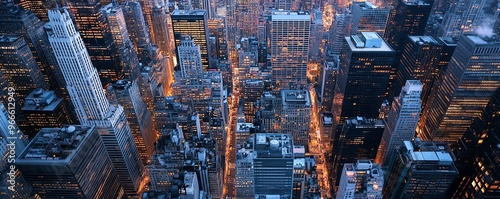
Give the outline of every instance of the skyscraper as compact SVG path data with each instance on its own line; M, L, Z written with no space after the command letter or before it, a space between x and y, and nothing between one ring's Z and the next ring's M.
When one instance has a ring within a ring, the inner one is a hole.
M120 65L123 69L124 77L134 80L140 76L139 62L136 49L134 47L130 39L122 9L117 5L109 4L102 7L100 11L106 18L112 35L113 41L116 45L119 55Z
M351 27L352 15L351 13L344 13L340 14L335 14L334 21L330 30L329 42L328 46L329 50L332 54L337 54L338 56L341 52L344 42L345 36L348 36L350 32Z
M347 120L345 122L340 128L337 128L339 136L335 136L335 141L334 148L333 173L333 185L338 187L343 167L347 163L353 163L360 159L375 160L379 146L384 130L385 124L383 120L360 117L355 117Z
M402 88L406 83L407 80L419 80L423 84L422 95L422 106L426 103L429 93L433 87L433 85L438 76L440 69L444 67L441 61L445 58L446 48L444 42L440 42L441 40L428 36L408 36L405 40L404 47L401 58L396 64L396 76L391 89L389 89L388 98L391 102L396 97L398 97Z
M362 116L370 118L377 118L379 105L381 105L386 95L391 67L394 60L394 51L377 33L371 32L363 32L361 38L355 34L350 37L345 37L345 42L341 57L340 68L337 80L337 86L334 101L342 101L342 104L334 108L334 115L336 123L345 119L358 116Z
M500 86L500 71L497 57L500 56L500 42L491 41L487 38L482 38L478 36L467 35L461 37L454 52L448 67L442 71L441 76L434 86L436 88L431 91L430 96L424 109L417 130L418 136L426 140L431 140L455 142L462 137L466 130L471 124L473 118L479 116L496 89Z
M74 27L69 14L65 9L54 9L48 11L50 21L47 26L46 30L67 84L67 89L74 104L76 109L77 115L82 125L96 125L99 133L103 141L109 156L118 175L126 195L132 197L136 197L141 190L141 183L143 175L143 166L140 160L136 146L133 140L132 134L125 117L124 111L122 106L112 106L107 99L103 90L96 70L93 66L82 39Z
M281 122L281 133L288 134L292 135L293 139L293 143L297 145L302 145L307 147L309 143L309 131L311 119L310 117L311 113L311 109L312 105L309 93L307 90L281 90L281 110L280 114Z
M24 98L37 88L47 88L47 85L44 79L41 71L35 60L27 43L21 35L14 34L12 35L0 35L0 54L2 54L0 64L0 69L9 82L9 85L15 89L15 93L16 101L21 105L23 104Z
M271 17L271 54L272 78L274 89L279 89L283 88L287 89L302 89L298 86L305 86L307 83L307 79L306 75L309 51L309 44L311 17L309 13L304 11L274 11Z
M172 52L170 48L171 42L167 20L168 20L167 15L167 8L164 6L157 5L152 8L152 19L153 27L152 31L154 32L156 44L157 44L159 48L163 55L168 55Z
M74 20L83 41L90 57L93 65L98 70L101 81L103 85L123 78L123 68L120 64L119 52L119 48L113 40L113 37L108 23L105 16L99 10L104 6L97 0L82 1L78 0L67 0L66 4L70 10L72 19Z
M130 39L135 47L138 54L139 61L144 63L148 63L151 59L152 54L151 50L152 50L150 34L149 29L144 18L142 9L140 3L138 2L127 1L122 3L121 6L125 20Z
M439 30L436 35L440 37L447 37L458 38L462 34L468 34L472 33L478 29L483 29L481 30L487 31L487 29L492 29L500 14L500 9L498 9L498 0L457 0L452 3L449 9L444 16L443 20L439 26Z
M148 110L146 105L142 100L138 85L136 81L131 81L126 79L124 80L119 80L115 83L109 86L108 87L106 93L112 104L116 106L121 105L124 107L124 111L140 156L142 161L146 165L150 160L154 151L154 144L157 139L157 131L152 120L152 113Z
M452 154L447 148L446 143L423 142L419 140L413 141L405 141L402 147L397 150L396 154L392 159L387 171L388 173L385 181L385 185L383 191L383 199L408 198L446 198L450 186L454 179L458 176L458 172L455 166Z
M357 34L363 32L375 32L379 34L379 35L383 35L385 30L386 24L390 9L385 8L381 8L369 2L356 2L352 4L352 25L351 34Z
M25 179L33 187L33 193L43 198L61 198L65 197L90 199L93 198L121 198L124 194L123 188L119 183L116 169L112 166L110 158L101 153L106 150L104 144L98 133L96 128L92 126L70 126L66 125L61 128L42 128L37 135L20 155L16 162Z
M174 35L175 43L175 47L179 46L183 37L189 35L194 40L195 44L200 46L203 68L205 70L211 67L210 64L210 58L209 53L210 51L208 43L208 33L207 16L206 11L202 10L176 10L170 15L172 22L172 26Z
M55 95L54 91L45 91L40 88L38 88L28 95L25 99L24 107L22 109L23 114L25 115L26 121L18 124L23 132L31 138L35 137L41 128L60 127L64 124L68 124L73 123L69 114L66 103L63 99L60 98Z
M256 197L277 196L281 198L291 198L292 194L293 174L293 147L291 135L283 134L255 134L254 137L253 151L254 155L253 161L254 183L254 193Z
M179 63L181 70L181 78L196 78L202 76L203 70L201 55L200 50L200 46L195 44L194 40L189 36L185 36L181 42L181 43L177 48L179 59Z
M422 85L419 80L408 80L402 90L398 98L393 101L391 109L388 116L387 122L377 154L376 162L384 166L388 166L388 160L392 159L393 154L399 147L403 145L403 141L413 139L420 115L421 108L420 97L422 90Z
M500 88L492 98L479 118L475 118L471 126L464 135L458 142L453 152L457 158L456 164L460 174L451 189L451 198L493 198L497 197L500 190L500 158L500 138L497 133L500 132L500 118L498 113L500 110Z
M336 197L337 199L360 198L382 198L382 189L384 185L384 180L383 171L379 164L375 164L368 160L359 160L355 163L351 163L345 164L341 174L341 178L338 189Z
M333 100L335 91L336 83L336 78L338 74L339 69L339 65L338 58L336 61L330 62L325 62L324 66L323 67L323 71L321 74L320 80L321 86L321 90L317 93L321 103L321 109L325 112L331 112L333 107Z

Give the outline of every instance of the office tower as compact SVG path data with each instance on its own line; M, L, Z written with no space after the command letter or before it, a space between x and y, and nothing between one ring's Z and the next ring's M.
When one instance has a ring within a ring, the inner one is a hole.
M335 54L339 55L341 52L342 48L344 44L345 36L349 35L351 27L352 15L351 13L343 13L341 14L335 14L335 19L333 23L332 27L330 31L329 44L329 50L331 54Z
M253 149L254 154L253 159L254 187L254 193L256 197L269 197L271 196L283 198L291 198L292 194L293 174L293 143L290 135L284 134L255 134L254 138Z
M323 24L322 17L322 12L317 9L313 10L315 11L310 11L313 13L311 22L310 31L309 54L309 62L312 63L320 65L320 63L323 63L324 52L324 46L325 44L323 40L325 35L325 28ZM320 69L320 66L315 67ZM310 71L313 72L313 70ZM317 72L320 73L320 71Z
M0 34L21 34L29 47L29 49L45 80L51 89L56 91L58 94L61 89L60 87L64 85L62 78L58 78L60 71L55 62L49 58L52 56L49 51L48 39L43 27L45 23L37 18L33 13L19 6L15 6L9 3L2 3L0 6Z
M123 10L123 14L125 19L128 33L131 40L138 54L139 61L143 63L148 63L151 59L152 50L150 34L149 29L144 18L143 13L141 6L139 2L126 1L121 4L121 9Z
M50 0L20 0L20 5L25 9L32 11L40 20L47 21L49 20L47 13L47 10L56 7L56 4L62 5L60 0L54 0L56 1Z
M169 55L171 51L170 48L170 37L168 25L167 20L168 20L166 11L166 7L158 5L157 5L152 8L152 16L153 28L152 30L154 33L156 43L154 44L157 44L159 49L162 53L164 55Z
M479 118L475 118L471 126L464 135L458 142L453 152L457 158L456 163L459 172L459 176L450 190L452 198L495 198L499 194L500 176L500 164L499 160L500 154L500 140L498 134L500 131L500 118L498 113L500 110L500 90L497 90Z
M344 164L355 162L359 159L364 159L375 160L379 146L385 127L385 122L380 119L373 119L361 117L355 117L347 120L345 122L338 130L339 137L334 146L333 175L333 181L332 185L337 186L339 185L341 174Z
M19 156L16 163L26 180L33 187L33 193L43 198L60 198L64 197L77 198L119 198L123 197L124 191L118 180L116 169L112 166L110 158L102 154L105 149L105 145L100 137L96 128L92 126L64 126L61 128L42 128L37 135Z
M202 10L176 10L170 15L172 22L172 26L174 35L175 43L175 47L179 46L183 37L189 35L194 40L195 44L200 46L202 61L204 70L211 68L210 63L210 58L209 54L210 50L208 44L208 33L207 16L206 11Z
M422 83L418 80L408 80L402 90L398 98L394 99L388 117L386 126L382 138L377 155L376 162L384 166L388 166L388 161L392 158L393 154L399 147L403 145L403 141L413 139L415 135L415 131L420 117L421 105L420 98L422 90Z
M291 10L292 8L292 4L295 2L292 0L278 0L274 1L275 5L272 7L274 7L279 10L279 9L286 10Z
M136 81L124 80L118 80L117 82L109 86L108 87L106 93L109 97L108 98L115 106L122 105L135 142L142 161L145 165L149 162L154 150L154 143L156 142L157 134L156 136L157 131L152 120L152 115L147 108L146 104L142 100L138 85Z
M236 155L236 162L235 185L235 197L243 199L254 199L254 183L253 160L254 155L253 150L253 143L247 141L242 144L242 148L237 150Z
M216 51L215 56L217 58L221 60L227 60L228 58L228 36L227 23L227 19L225 18L217 18L215 19L209 19L208 21L209 37L214 37L216 41L215 46L210 47L211 51Z
M47 86L42 73L33 56L28 45L28 44L22 36L17 34L11 34L9 35L0 35L0 54L2 54L0 65L0 69L8 81L10 87L14 88L15 92L14 96L18 105L23 105L24 98L37 88L46 88Z
M399 57L400 54L403 49L403 42L407 36L412 35L424 35L428 17L432 8L432 1L428 0L395 0L393 6L394 7L391 11L387 20L387 25L385 30L384 37L388 44L395 50Z
M383 35L385 30L386 24L390 9L385 8L381 8L369 2L356 2L352 4L352 25L351 34L357 34L363 32L375 32L379 34L379 35Z
M243 91L241 95L241 100L244 101L243 108L243 112L245 116L245 120L253 124L257 109L255 105L255 103L259 101L264 91L264 83L262 80L256 79L249 79L244 82L242 88Z
M500 56L500 42L491 41L487 38L483 38L469 35L461 37L453 54L451 61L446 69L442 70L442 75L437 81L434 86L441 89L434 89L430 92L428 101L422 113L417 130L418 136L426 140L447 141L454 142L461 138L464 133L471 123L473 118L479 116L482 110L487 104L493 93L500 85L500 74L498 66L498 60L496 57Z
M383 171L379 164L375 164L368 160L357 160L356 163L348 163L344 165L340 182L336 197L337 199L358 198L382 198L382 189L384 185L384 180Z
M310 96L308 90L281 90L281 110L280 114L281 124L281 133L288 134L292 135L294 143L297 145L302 145L307 147L309 143L309 129L311 120L310 116L311 112L311 105L312 107Z
M130 197L136 197L142 188L141 183L143 175L143 166L140 160L139 155L126 119L123 107L111 105L107 99L103 90L96 70L91 63L90 57L78 32L76 31L68 12L64 9L49 10L49 17L50 21L46 28L50 43L54 50L56 57L68 86L67 87L72 101L75 106L77 115L82 125L96 125L99 133L103 141L114 168L124 189L126 195Z
M454 179L458 176L458 172L455 166L453 155L447 148L445 143L426 142L420 141L418 138L414 141L404 141L404 145L398 149L392 159L387 171L387 177L385 181L385 185L383 191L383 199L402 198L446 198L450 186Z
M488 30L493 33L492 27L495 25L495 21L497 21L500 14L500 10L498 8L498 0L458 0L450 4L451 5L449 9L444 16L443 20L439 26L439 30L436 35L442 37L447 37L458 38L462 34L468 34L472 33L476 31L483 31L488 32Z
M258 0L254 0L244 1L241 0L237 1L234 15L236 16L236 26L238 30L238 34L240 38L253 36L257 36L259 24L259 19L262 9L260 5Z
M261 97L260 103L259 101L257 105L258 107L258 111L254 120L254 123L260 124L260 131L263 132L275 132L279 131L279 125L280 121L278 116L277 118L276 114L277 110L281 103L281 101L269 92L264 92Z
M428 36L408 36L405 40L404 47L401 58L395 63L396 67L396 76L393 83L393 87L389 90L388 99L391 101L400 94L401 88L405 85L407 80L419 80L423 85L421 101L424 107L427 99L441 68L443 68L442 60L446 51L445 43L438 39Z
M92 62L93 66L98 70L101 81L104 85L123 78L123 66L120 65L119 46L114 42L112 33L106 18L99 10L104 6L98 1L90 1L68 0L65 5L70 9L72 19L73 19L84 43Z
M345 37L345 42L341 57L340 70L337 79L337 86L334 101L343 102L337 106L334 104L334 115L336 123L345 119L358 116L364 116L370 118L377 118L379 105L381 105L385 97L387 91L390 72L394 59L394 51L377 33L371 32L363 32L361 36L353 35L350 37Z
M195 44L194 40L190 36L186 36L182 39L181 43L177 48L179 59L179 63L181 70L181 78L194 78L199 77L203 74L202 58L201 60L200 46Z
M321 87L319 92L316 92L321 103L321 109L326 112L331 112L333 107L333 100L335 91L336 79L336 78L338 74L339 64L338 59L337 61L331 62L325 62L323 67L323 71L320 78Z
M60 98L55 95L54 91L46 91L40 88L38 88L28 95L25 99L24 108L23 106L22 111L27 121L18 124L23 132L30 138L34 138L41 128L58 127L62 126L64 124L68 124L73 123L69 114L66 103L63 99Z
M122 9L117 5L109 4L102 7L100 11L106 18L110 29L112 34L113 41L118 49L120 65L123 69L124 77L131 79L137 79L140 75L139 62L138 58L137 53L131 41L127 30L126 23L123 13Z
M274 89L288 88L289 89L302 89L298 86L305 86L307 83L307 76L306 78L309 49L309 42L311 18L309 12L299 11L274 11L271 18L271 53L272 79Z

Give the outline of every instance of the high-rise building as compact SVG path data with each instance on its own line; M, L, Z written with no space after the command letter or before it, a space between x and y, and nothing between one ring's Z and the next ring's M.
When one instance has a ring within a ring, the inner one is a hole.
M458 172L455 166L453 155L447 148L447 144L443 143L423 142L418 139L414 141L404 141L404 145L400 147L392 158L391 163L387 170L387 176L384 184L383 195L383 199L408 198L446 198L449 189L452 182L458 176Z
M222 60L227 60L228 56L228 40L227 23L227 19L225 18L217 18L208 20L209 36L211 38L213 37L215 40L215 46L211 46L210 48L212 52L216 51L214 55L211 55Z
M46 91L40 88L38 88L27 96L25 99L24 108L23 106L22 111L26 119L26 122L19 123L19 126L23 132L31 138L35 137L41 128L47 128L52 127L57 128L65 124L69 124L73 123L69 114L66 103L63 99L60 98L55 95L54 91Z
M124 80L118 80L117 82L109 86L108 87L106 93L109 97L108 98L115 106L122 105L124 109L135 143L137 147L143 163L146 164L150 161L154 150L154 143L156 142L157 132L152 120L152 115L147 108L146 104L142 100L138 85L136 81Z
M28 44L22 36L17 34L13 34L9 35L0 35L0 54L2 54L0 64L0 69L8 81L10 86L15 89L15 93L16 101L22 106L25 97L27 97L31 92L37 88L47 88L47 85L44 79L43 75L32 54Z
M103 141L114 168L119 176L119 180L123 187L126 195L130 197L137 197L142 188L141 182L143 177L143 166L140 160L138 151L134 142L132 134L126 119L123 107L111 105L107 99L101 85L96 68L93 67L90 57L81 38L79 33L75 28L68 12L64 9L54 9L49 11L49 17L50 21L46 28L49 39L54 51L62 72L67 83L67 89L69 93L76 110L77 115L82 125L96 125L99 133Z
M207 16L206 11L202 10L176 10L170 15L172 22L172 26L174 35L175 43L175 47L178 47L181 43L183 37L189 35L194 40L195 44L200 46L202 61L204 70L211 68L210 63L210 59L209 53L210 51L208 43L208 33Z
M442 41L429 36L408 36L404 44L404 50L403 48L401 59L396 60L396 76L393 82L393 86L389 91L387 98L392 102L399 94L402 88L406 83L406 81L415 79L420 81L423 85L422 94L422 105L424 105L428 97L430 91L434 83L438 76L440 68L442 67L441 60L441 54L446 52L443 42L439 42Z
M363 32L375 32L382 36L384 33L388 16L390 11L390 9L385 8L381 8L369 2L356 2L352 4L352 25L351 34L357 34Z
M236 16L235 21L236 19L236 26L238 30L238 34L241 38L244 37L257 36L259 24L259 19L262 9L260 5L258 0L251 0L245 1L241 0L237 0L235 6L235 11L234 15Z
M382 189L384 185L384 174L379 164L375 164L368 160L357 160L356 163L349 163L345 164L342 171L341 178L338 189L336 197L338 199L368 198L382 198Z
M328 47L330 53L333 54L340 55L342 49L344 44L345 36L348 36L351 28L352 14L347 12L345 13L339 14L335 14L334 21L330 30L329 42Z
M0 34L20 34L24 38L35 61L42 73L46 83L47 83L51 90L55 90L59 95L61 88L59 87L64 86L63 79L57 77L61 75L55 62L55 60L51 60L50 49L47 36L44 30L44 22L40 20L30 11L19 6L15 6L10 3L2 3L0 6ZM46 3L46 5L50 5L53 1Z
M417 130L418 136L426 140L448 141L454 142L460 139L472 122L473 118L479 116L496 89L500 86L500 71L496 57L500 56L500 42L491 41L487 38L469 35L467 36L462 36L459 41L448 66L442 72L442 74L433 87L440 89L434 89L430 92L428 101L422 113Z
M345 121L345 122L338 131L339 136L336 136L338 140L334 146L333 175L333 181L332 185L338 186L344 164L355 162L359 159L365 159L373 161L376 157L379 146L384 130L385 124L383 120L379 119L372 119L361 117L355 117Z
M242 148L237 150L236 157L236 163L235 184L235 193L237 198L246 199L254 199L254 182L253 159L253 143L246 141L240 146L244 146ZM248 140L248 136L246 140Z
M320 80L321 86L321 90L316 92L321 103L321 109L326 112L331 112L333 107L333 101L335 92L336 82L336 78L338 74L339 69L339 65L338 58L336 61L330 62L325 62L323 67L323 71L321 74Z
M126 23L127 28L129 36L138 54L139 61L144 63L148 63L151 59L152 53L152 47L149 29L144 18L140 2L126 1L121 4L121 6Z
M100 1L93 0L89 1L71 0L66 1L66 5L70 10L72 19L74 20L83 41L90 57L93 65L98 70L101 81L103 85L123 78L124 73L122 65L120 65L119 48L113 40L113 36L105 15L104 15L99 11L103 6Z
M62 198L66 197L73 198L122 198L124 194L123 188L118 180L116 169L113 166L109 157L101 154L106 150L103 142L96 128L92 126L66 126L59 128L42 128L37 135L19 156L16 161L16 165L22 173L25 179L33 189L33 193L42 198Z
M286 134L254 134L253 153L254 153L253 160L254 186L254 191L255 197L267 197L290 198L292 197L293 175L293 142L290 135Z
M376 32L363 32L361 38L355 34L350 37L345 37L345 42L341 57L340 68L337 80L337 86L334 101L342 102L342 104L335 107L333 111L336 123L345 119L358 116L362 116L370 118L377 118L379 105L381 105L386 95L391 67L394 60L394 51Z
M135 80L140 76L139 62L137 52L132 43L129 36L127 28L126 23L122 9L117 5L113 4L109 4L102 7L99 11L106 17L108 25L111 31L113 40L118 50L119 55L120 65L123 69L124 77Z
M21 0L20 3L24 8L29 10L33 12L40 20L47 21L49 20L47 13L47 10L56 7L57 4L62 5L60 0L53 1L51 0Z
M457 38L464 34L469 34L474 32L483 30L487 32L488 28L492 32L493 32L492 28L500 15L500 9L498 9L498 0L459 0L451 3L451 5L445 15L439 27L439 30L436 35L440 37L448 37Z
M281 133L288 134L292 135L294 144L298 145L302 145L307 147L309 143L309 131L311 119L310 117L312 104L308 90L281 90L281 110L280 114L281 124Z
M165 6L163 6L157 5L152 8L152 16L153 28L152 30L154 33L156 43L154 44L157 44L159 49L162 53L164 55L168 55L172 52L170 48L171 42L167 20L168 20L167 15L167 11Z
M391 11L387 20L387 25L385 30L384 37L389 44L397 53L401 53L403 49L403 43L407 36L412 35L424 35L428 17L432 8L432 0L395 0L393 6L394 7Z
M484 110L480 117L476 118L470 127L459 141L453 152L457 158L456 165L459 171L459 177L455 180L454 185L451 190L451 198L496 198L500 192L500 140L498 134L500 131L500 118L498 113L500 110L500 89L498 89Z
M274 89L278 90L283 88L288 89L303 89L298 86L305 86L307 83L307 69L309 50L309 44L311 17L309 13L304 11L274 11L271 17L271 39L270 43L271 47L271 54L272 78Z
M185 36L181 42L181 43L177 48L179 58L179 62L181 73L181 78L194 78L202 76L203 70L201 55L200 50L200 46L195 44L194 40L189 36Z
M382 138L377 155L376 162L384 166L388 166L388 160L392 157L394 152L401 146L403 145L403 141L410 140L414 138L417 125L420 117L421 107L420 97L422 90L422 83L418 80L408 80L402 90L398 98L394 99L388 117L386 126Z

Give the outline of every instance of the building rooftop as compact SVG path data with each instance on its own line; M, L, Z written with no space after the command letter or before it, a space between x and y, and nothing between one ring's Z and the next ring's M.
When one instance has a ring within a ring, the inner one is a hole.
M254 134L254 158L293 158L292 140L292 136L288 134L259 134Z
M289 11L280 10L276 11L273 11L272 16L272 20L281 20L285 19L290 20L288 19L301 20L311 20L311 16L309 12L307 11Z
M430 5L430 4L423 0L402 0L402 2L408 5Z
M16 34L2 34L4 35L0 35L0 43L11 43L19 39L22 39L22 35Z
M311 104L309 93L307 90L281 90L282 102L283 106L288 105L294 104L294 105L298 104L302 105L302 104L306 106L310 106Z
M431 36L408 36L413 42L419 44L419 45L428 44L439 45L440 43Z
M356 52L370 51L389 52L393 52L393 49L375 32L361 32L361 37L357 35L353 35L350 37L345 37L345 39L351 50L351 51Z
M353 2L353 5L355 5L359 6L362 10L371 9L376 9L379 7L369 2Z
M71 158L80 146L81 142L86 139L87 135L95 130L93 126L71 125L66 125L61 128L42 128L39 133L35 136L31 142L22 153L19 158L25 160L35 160L47 162L60 161L65 161L71 159Z
M404 89L405 92L420 91L422 91L423 86L421 82L419 81L421 80L407 80Z
M206 11L204 10L174 10L172 14L173 15L195 15L202 16L206 14Z
M250 132L250 128L254 128L254 127L253 123L237 123L236 133L237 132Z
M57 97L54 92L55 91L46 91L40 88L38 88L28 95L25 99L25 103L23 108L21 109L24 111L31 111L35 110L42 111L53 111L62 103L62 99Z
M323 113L322 119L323 121L323 123L321 124L326 125L332 125L333 123L333 114L331 113Z
M357 116L359 117L352 118L345 121L345 124L348 126L353 126L356 128L384 128L385 126L385 124L383 120L381 119L372 119L361 117Z
M452 154L446 149L448 148L446 143L424 142L417 140L413 142L411 141L404 141L404 146L410 159L411 160L419 162L439 162L439 164L444 164L448 165L452 164L454 160Z

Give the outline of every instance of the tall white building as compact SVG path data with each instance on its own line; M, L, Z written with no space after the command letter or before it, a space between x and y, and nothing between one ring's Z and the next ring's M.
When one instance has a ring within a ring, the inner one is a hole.
M288 88L292 88L295 86L307 84L307 67L309 51L309 44L311 17L309 13L304 11L274 11L271 17L271 55L272 77L273 85L275 89Z
M392 105L381 141L377 155L376 162L383 166L387 166L390 159L399 146L402 146L404 141L410 140L414 138L416 128L420 117L421 105L420 98L422 90L422 83L418 80L408 80L400 93L399 97L395 98Z
M380 35L383 35L386 26L386 22L390 11L390 9L384 9L377 6L369 2L356 2L352 4L352 25L351 34L357 34L363 32L376 32Z
M67 89L69 93L76 110L77 115L82 125L96 125L100 135L103 140L114 167L127 196L136 197L138 192L140 192L140 186L143 176L143 166L139 158L139 154L135 144L128 124L125 117L123 106L114 106L110 104L106 97L100 82L97 70L93 66L86 48L85 47L80 35L76 30L69 14L66 9L53 9L48 12L50 21L46 26L46 30L49 37L49 40L62 73L67 83Z
M181 70L181 78L194 78L202 76L203 69L201 55L200 50L200 46L195 44L193 39L189 36L185 36L181 42L181 43L177 48Z
M369 160L359 160L355 163L345 164L342 172L338 190L337 192L336 199L352 199L356 198L371 199L382 199L382 189L384 184L384 180L383 171L378 164L374 164Z

